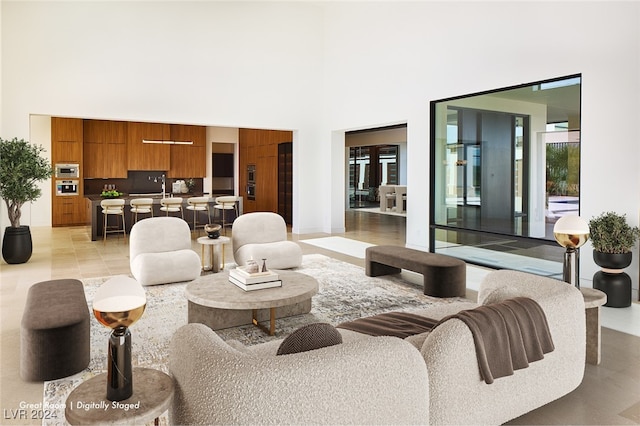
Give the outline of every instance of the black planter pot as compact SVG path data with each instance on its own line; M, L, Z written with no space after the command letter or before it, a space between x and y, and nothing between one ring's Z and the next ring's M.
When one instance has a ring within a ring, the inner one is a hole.
M32 254L32 240L29 226L21 226L19 227L6 227L3 239L2 248L2 255L4 260L9 264L15 264L26 263L30 258Z
M631 264L632 260L632 252L624 253L604 253L593 250L593 256L594 262L598 265L603 268L616 270L623 269L627 267Z
M602 271L597 272L593 278L593 287L606 293L607 295L607 303L603 306L618 308L627 307L631 305L631 297L632 289L630 276L622 271L629 266L632 260L632 252L617 254L599 252L594 250L593 255L594 262L602 268Z

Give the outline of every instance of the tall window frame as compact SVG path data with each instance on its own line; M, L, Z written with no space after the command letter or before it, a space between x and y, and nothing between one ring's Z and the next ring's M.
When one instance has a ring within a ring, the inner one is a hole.
M430 160L430 251L457 256L468 262L496 268L520 269L549 276L561 276L563 251L554 240L551 230L554 222L563 214L579 214L581 74L562 77L449 98L431 101ZM563 131L573 150L567 165L571 182L555 182L556 186L573 189L572 197L549 196L548 166L546 157L548 140L554 141ZM568 117L563 117L563 107Z

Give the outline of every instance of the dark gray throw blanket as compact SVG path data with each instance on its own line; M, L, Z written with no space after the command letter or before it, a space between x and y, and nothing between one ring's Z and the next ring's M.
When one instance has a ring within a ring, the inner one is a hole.
M336 327L374 336L395 336L403 339L410 336L431 331L439 321L433 319L405 312L390 312L368 317L362 318L340 324Z
M493 383L494 379L511 375L516 370L528 367L529 363L544 358L544 354L553 351L554 347L545 314L537 302L529 298L519 297L489 305L485 305L448 316L439 321L412 314L397 312L388 313L360 319L338 325L338 327L376 336L384 335L404 338L412 335L429 331L448 320L454 318L463 321L469 328L473 336L479 368L482 378L488 384Z

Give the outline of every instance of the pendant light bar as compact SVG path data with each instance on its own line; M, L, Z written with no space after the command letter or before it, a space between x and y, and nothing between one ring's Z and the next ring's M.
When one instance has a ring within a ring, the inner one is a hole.
M180 145L193 145L193 141L179 141L159 140L147 140L143 139L141 143L148 144L159 144Z

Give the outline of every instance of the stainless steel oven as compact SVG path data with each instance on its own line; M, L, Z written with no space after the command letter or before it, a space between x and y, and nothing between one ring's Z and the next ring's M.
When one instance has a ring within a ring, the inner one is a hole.
M247 200L255 200L255 195L256 173L256 166L250 163L247 167Z
M79 180L56 180L56 195L61 196L75 196L79 195Z
M57 163L55 166L55 178L80 178L80 168L79 164Z

